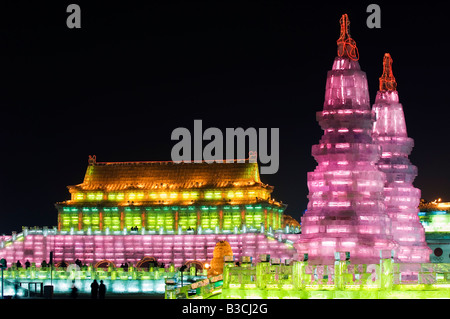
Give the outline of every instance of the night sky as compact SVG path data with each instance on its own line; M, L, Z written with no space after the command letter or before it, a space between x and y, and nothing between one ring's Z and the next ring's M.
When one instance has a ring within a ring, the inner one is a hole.
M69 199L68 186L83 182L89 155L96 155L98 161L146 161L169 160L172 147L171 132L179 126L193 131L193 119L203 119L203 127L280 128L280 168L276 175L261 175L262 182L275 186L273 197L288 204L287 213L299 220L307 205L306 173L315 169L316 163L311 154L311 146L319 141L322 133L314 114L323 107L326 75L336 55L336 41L339 36L339 18L344 12L349 14L352 36L359 48L361 69L367 73L372 104L375 98L385 52L391 53L394 61L393 68L405 113L409 136L415 139L415 147L410 159L420 170L414 185L422 190L423 198L450 200L449 94L448 11L439 4L419 5L376 1L381 6L381 29L369 29L366 25L368 1L350 5L337 1L330 3L315 1L308 5L273 2L161 2L145 5L133 2L93 4L77 0L55 4L36 1L31 4L1 3L0 8L0 104L1 108L0 233L10 234L24 226L53 226L57 224L56 202ZM66 8L72 2L81 6L81 29L68 29Z

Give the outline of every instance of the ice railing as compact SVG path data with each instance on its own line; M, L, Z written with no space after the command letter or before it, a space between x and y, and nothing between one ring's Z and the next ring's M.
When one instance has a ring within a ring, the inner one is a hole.
M16 231L12 231L11 235L4 235L4 234L0 236L0 248L3 248L13 243L13 242L22 240L28 235L45 235L43 236L51 235L55 235L60 233L58 231L56 226L52 228L49 228L45 226L41 228L37 227L27 228L29 227L24 227L22 228L22 232L17 233Z
M37 280L58 279L81 279L79 280L87 279L91 280L95 279L118 280L163 280L166 278L176 278L180 277L180 269L171 264L166 267L138 267L130 265L126 268L116 267L110 265L107 267L96 267L91 264L80 267L74 264L70 264L63 267L59 266L37 266L34 262L28 267L18 267L14 262L11 266L4 270L4 279L13 280ZM191 266L184 275L185 282L196 281L206 277L206 270L196 271L195 267Z
M177 287L177 280L166 279L165 294L165 299L206 299L221 293L223 282L223 274L219 274L190 284Z
M143 229L135 231L131 231L126 229L120 231L98 230L93 231L89 229L87 230L58 230L56 226L50 228L45 226L41 228L37 227L33 227L29 228L24 226L19 234L14 230L11 235L0 235L0 249L12 244L16 241L22 240L29 235L41 235L45 236L52 235L139 235L174 235L176 232L163 232L151 231ZM270 239L275 239L286 244L291 247L293 247L294 241L289 236L299 234L299 229L297 228L286 226L286 227L275 230L270 227L266 230L263 226L260 229L243 227L237 231L224 232L224 231L219 234L231 234L254 233L263 233ZM176 234L183 234L190 235L194 234L203 235L215 234L217 233L212 231L208 232L188 231L184 231Z
M279 259L273 259L269 262L261 262L255 265L244 267L229 266L224 268L223 289L254 289L303 290L414 290L433 290L450 289L450 263L395 263L392 258L380 259L379 264L353 264L348 260L336 260L333 265L312 265L305 261L295 261L290 264L282 264Z

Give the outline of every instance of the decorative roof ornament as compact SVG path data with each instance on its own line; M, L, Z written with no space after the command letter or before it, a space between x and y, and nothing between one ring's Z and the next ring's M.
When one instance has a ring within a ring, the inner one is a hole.
M257 152L255 151L250 151L249 154L249 161L247 162L252 163L256 163L257 161Z
M96 164L96 155L89 155L89 157L88 161L89 165L93 165Z
M343 14L340 20L340 36L337 41L338 49L338 57L345 57L355 61L359 60L359 53L357 48L356 43L351 37L350 32L350 22L347 14Z
M391 57L389 53L385 53L383 60L383 73L381 77L379 79L380 84L379 85L379 90L382 91L396 91L397 85L395 78L393 75L392 68L393 59Z

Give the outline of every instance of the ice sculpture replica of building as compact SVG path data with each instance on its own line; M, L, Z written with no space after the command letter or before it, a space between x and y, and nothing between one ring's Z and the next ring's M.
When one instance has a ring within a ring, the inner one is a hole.
M272 187L261 182L257 163L244 162L224 163L127 162L113 163L109 162L101 163L96 161L95 157L90 157L89 163L83 183L68 187L71 194L70 200L55 204L58 210L58 226L53 229L26 229L21 233L3 237L0 246L0 256L6 259L9 265L19 260L23 263L27 260L38 265L44 260L48 260L50 252L54 253L54 264L64 261L69 264L77 259L87 264L117 267L124 262L137 266L144 260L152 259L167 265L171 263L178 267L184 264L194 262L201 267L213 258L213 251L217 242L224 240L230 244L235 257L248 256L257 259L259 255L270 253L274 258L291 259L296 253L291 244L298 238L298 234L283 233L283 214L285 206L271 198Z
M398 93L396 89L397 84L392 72L392 57L386 52L383 63L383 73L380 79L380 85L373 108L377 119L373 127L373 138L382 147L382 155L377 164L380 171L384 172L386 176L384 193L385 197L386 210L392 223L391 229L393 237L399 246L396 250L399 262L428 262L431 251L426 242L424 229L418 216L421 191L411 185L417 175L417 167L412 165L408 157L412 150L414 143L413 139L408 137L402 105L399 101Z
M302 219L302 232L299 240L295 245L300 257L304 254L308 254L308 261L313 264L332 264L335 260L335 252L350 252L350 262L363 264L378 263L380 259L380 251L388 253L397 246L392 237L390 219L385 209L383 193L384 188L385 174L377 169L376 164L380 157L379 146L372 140L372 131L375 115L371 108L366 75L360 68L358 61L359 55L355 42L350 36L348 15L344 14L340 21L341 29L338 41L338 54L327 76L325 98L323 111L317 113L317 119L324 133L318 145L312 146L312 154L318 163L316 169L308 174L309 201L307 210Z

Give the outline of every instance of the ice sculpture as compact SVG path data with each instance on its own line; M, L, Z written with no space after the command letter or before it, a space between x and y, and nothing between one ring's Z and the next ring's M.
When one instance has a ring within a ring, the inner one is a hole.
M225 262L225 256L233 256L233 252L231 247L229 243L226 241L220 241L218 242L217 242L213 252L213 257L210 264L210 268L208 271L208 277L213 276L215 276L223 273L223 270Z
M383 74L380 80L380 88L377 94L373 110L376 114L377 118L373 128L373 138L382 147L382 154L378 164L379 170L386 174L385 189L384 188L386 210L392 222L392 233L394 240L400 245L397 249L397 256L400 262L429 262L429 256L432 250L426 245L424 230L418 216L421 191L411 185L417 175L417 167L411 164L408 156L412 150L414 143L413 139L408 137L402 105L399 101L399 97L396 88L397 84L392 72L392 57L386 52L383 63Z
M318 163L316 169L308 174L309 201L307 210L302 219L302 232L295 246L301 259L302 254L307 253L309 262L315 264L329 264L334 262L335 252L350 252L350 262L355 263L379 263L380 250L390 255L390 250L396 247L390 231L390 220L385 210L383 194L385 175L377 168L376 163L380 156L380 148L372 140L372 128L375 116L371 109L366 74L360 69L355 41L350 37L348 16L344 14L341 19L341 35L338 41L338 55L335 59L332 70L328 72L323 112L317 112L317 119L324 132L319 144L312 147L312 154Z

